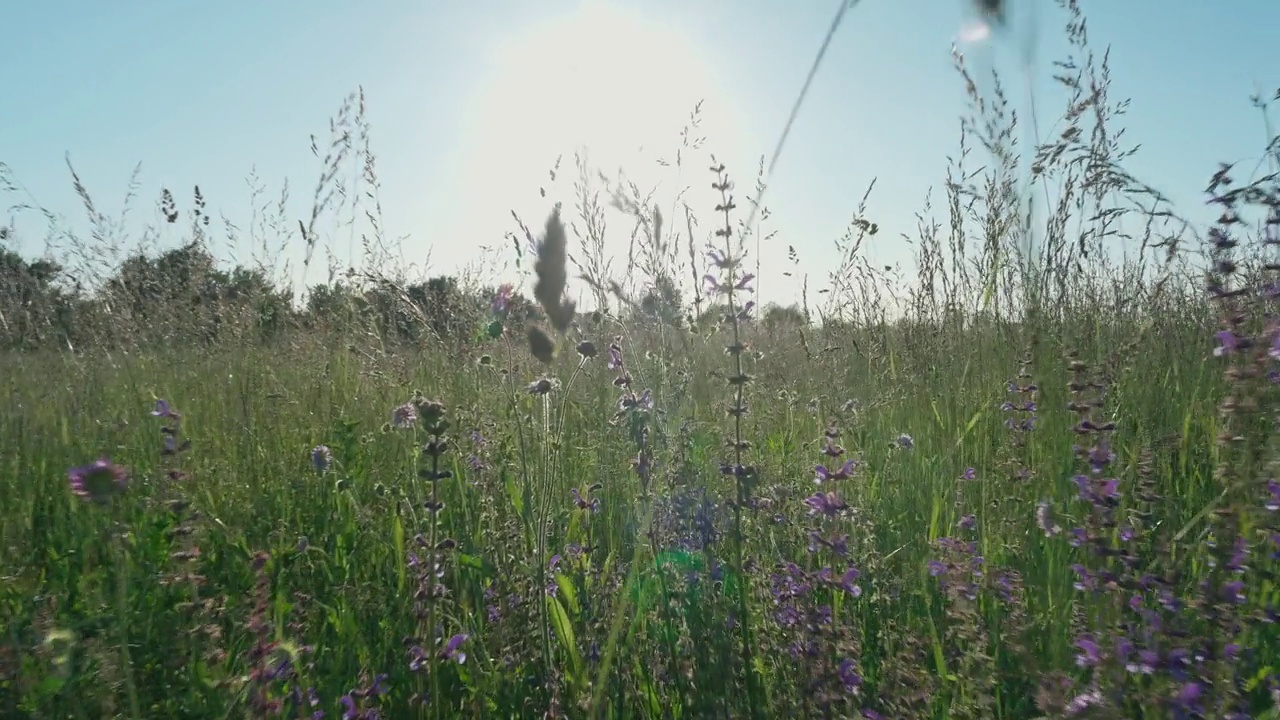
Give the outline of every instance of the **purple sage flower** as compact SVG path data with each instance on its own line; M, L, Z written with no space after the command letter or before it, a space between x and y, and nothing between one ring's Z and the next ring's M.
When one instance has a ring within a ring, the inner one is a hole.
M863 683L861 676L856 671L856 666L853 660L846 658L840 664L838 668L838 673L840 680L846 691L851 694L856 693Z
M175 419L179 417L179 414L173 410L169 403L163 399L156 399L155 406L151 413L152 416L169 419Z
M454 662L460 665L465 664L467 657L466 652L461 649L462 645L468 640L469 635L465 633L461 633L453 636L449 639L440 654L442 659Z
M838 514L848 507L841 498L832 492L823 493L819 492L804 500L804 504L809 507L809 515L818 515L833 516Z
M815 468L815 483L817 484L850 478L853 474L856 466L856 461L853 459L848 459L843 465L835 469L830 469L824 465L817 465Z
M1076 657L1076 662L1079 667L1091 667L1097 665L1101 659L1100 648L1096 642L1090 636L1083 636L1075 642L1075 646L1080 650Z
M1214 350L1214 355L1220 357L1234 353L1241 349L1242 344L1242 339L1230 330L1222 330L1214 334L1219 344Z

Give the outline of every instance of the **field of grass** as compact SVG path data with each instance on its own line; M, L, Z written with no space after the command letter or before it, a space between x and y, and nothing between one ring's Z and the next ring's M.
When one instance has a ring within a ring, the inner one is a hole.
M541 320L525 321L497 302L461 337L395 342L363 330L295 327L266 339L97 345L5 353L0 369L0 718L586 718L1011 718L1070 717L1275 718L1280 484L1273 477L1277 425L1275 296L1265 253L1280 228L1280 191L1272 177L1235 196L1215 187L1219 203L1272 225L1223 224L1207 244L1210 283L1194 273L1194 247L1159 262L1114 264L1078 251L1104 214L1085 200L1055 206L1038 253L1018 255L1017 200L996 171L978 182L979 216L968 216L957 188L951 218L972 249L921 241L917 279L895 314L854 311L821 324L760 323L751 312L736 209L716 208L716 222L734 232L708 234L712 291L728 311L718 322L665 322L640 313L572 313L565 301L565 233L552 216L540 238L533 293ZM1091 181L1067 171L1101 152L1085 134L1057 154L1039 149L1055 193L1086 195ZM1109 199L1133 188L1105 187Z

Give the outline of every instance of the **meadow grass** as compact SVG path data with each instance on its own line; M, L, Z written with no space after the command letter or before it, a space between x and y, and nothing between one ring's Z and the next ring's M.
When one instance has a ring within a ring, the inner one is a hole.
M394 341L373 322L359 331L299 325L267 339L245 334L204 343L148 317L171 341L130 344L119 331L141 321L117 304L102 334L113 342L6 353L0 424L0 715L6 718L453 717L763 718L1275 717L1275 536L1273 316L1266 284L1265 250L1280 221L1260 226L1256 251L1226 241L1249 202L1277 217L1275 183L1238 195L1211 189L1226 214L1210 241L1209 289L1173 272L1185 264L1115 265L1081 250L1101 242L1109 221L1082 197L1100 184L1099 199L1145 189L1107 184L1103 146L1046 143L1034 155L1067 201L1048 217L1040 250L1022 254L1016 189L997 171L1017 164L999 107L984 106L989 125L966 125L966 138L991 135L999 162L983 186L949 185L951 240L922 224L916 283L892 318L883 305L893 289L849 252L836 271L845 293L822 323L756 322L731 187L723 165L706 179L721 189L705 292L724 317L677 322L645 312L577 313L565 297L567 240L553 213L536 251L535 323L516 313L505 290L463 336ZM700 273L695 254L664 278ZM1072 173L1085 158L1097 162L1090 180Z
M726 628L725 579L692 583L688 566L654 571L653 555L715 561L720 540L703 549L677 530L647 546L640 485L629 469L626 431L607 422L616 407L610 372L599 358L587 362L577 381L544 398L511 388L494 368L425 351L387 368L347 350L316 346L284 354L267 350L153 352L106 363L56 356L23 358L11 367L3 416L6 579L4 597L11 649L30 648L5 691L14 711L99 717L122 709L111 621L118 611L111 590L120 577L104 535L117 522L126 539L131 672L146 716L205 716L246 692L247 618L269 624L271 640L293 649L300 683L317 689L329 709L365 675L388 674L387 713L396 717L423 680L408 668L402 639L420 635L413 599L418 583L407 557L428 525L414 431L385 429L390 411L416 389L447 404L455 444L444 465L455 474L441 483L440 535L457 541L444 578L443 637L466 632L467 663L438 667L432 685L441 715L523 716L558 693L562 709L575 715L595 692L613 715L737 716L742 709ZM1014 454L1036 473L1033 481L1015 480L1007 464L1014 447L1000 407L1024 351L991 332L947 338L941 329L938 355L907 346L912 338L861 338L878 354L834 353L812 360L780 341L755 364L759 385L771 391L744 420L767 508L745 514L745 549L762 581L779 560L805 561L807 519L803 512L828 417L841 417L842 442L861 459L855 477L839 486L850 508L862 594L841 609L857 633L867 704L891 708L894 678L910 669L932 680L930 707L968 691L946 668L976 648L951 644L946 601L927 569L935 540L953 534L962 515L977 515L972 534L989 566L1021 575L1021 627L1006 635L992 608L981 608L984 652L1001 716L1026 717L1041 673L1074 665L1072 547L1037 530L1033 509L1037 499L1069 499L1073 443L1062 341L1045 341L1033 352L1030 373L1040 387L1037 428ZM1161 522L1181 527L1213 497L1214 409L1222 374L1204 361L1210 343L1192 326L1181 339L1171 326L1113 379L1111 403L1122 425L1112 445L1129 479L1143 450L1151 451L1161 493ZM715 353L684 354L625 345L630 372L654 391L655 435L673 461L650 499L667 501L700 486L714 499L731 493L716 470L720 450ZM549 651L564 687L550 690L540 660L532 501L549 513L547 545L563 556L569 544L592 545L591 559L562 560L555 581L566 622ZM131 487L107 509L84 503L67 492L66 469L104 453L131 469ZM757 662L770 707L802 702L808 671L787 653L784 632ZM183 480L168 482L153 397L164 397L183 413ZM199 595L172 576L185 524L197 524ZM1082 327L1068 345L1100 359L1128 333L1116 318L1109 337ZM577 511L570 490L595 484L599 513ZM311 465L310 449L323 442L333 449L333 467L322 474ZM258 598L252 559L264 552L268 597ZM43 639L56 631L73 633L64 650L41 653ZM200 518L164 511L170 495L199 509ZM610 639L618 646L606 675L599 657ZM627 602L621 638L607 632ZM517 346L514 376L532 370ZM759 591L751 598L762 615L772 600ZM474 428L486 438L481 450L468 437ZM1059 522L1069 525L1075 511L1067 503ZM473 452L483 461L476 471L464 459ZM198 596L215 607L184 607ZM921 657L900 657L917 641ZM489 617L489 605L513 616Z

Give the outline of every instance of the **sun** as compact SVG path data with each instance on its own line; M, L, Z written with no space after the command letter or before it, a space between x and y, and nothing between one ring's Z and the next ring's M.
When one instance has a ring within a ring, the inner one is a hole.
M705 170L707 153L735 154L742 145L742 128L711 70L688 37L670 24L603 0L585 0L570 14L552 18L495 43L489 75L476 89L472 104L465 112L456 201L453 206L459 226L485 236L488 243L512 228L510 209L519 212L536 233L554 201L573 207L574 153L585 149L591 166L612 177L620 170L644 192L660 184L675 197L674 170L658 165L659 157L672 161L693 109L701 102L699 135L707 137L707 145L688 160L692 169ZM557 182L552 183L548 173L558 158L562 158Z

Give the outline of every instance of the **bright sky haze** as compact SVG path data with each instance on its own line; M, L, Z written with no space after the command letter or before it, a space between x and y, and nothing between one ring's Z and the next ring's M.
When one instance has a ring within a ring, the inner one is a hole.
M837 7L831 1L630 0L263 2L45 0L0 6L6 41L0 45L0 159L25 189L2 203L36 201L81 235L88 228L63 159L67 155L103 213L118 215L133 166L141 164L141 184L128 227L137 232L160 219L155 207L162 187L171 188L185 210L198 184L215 216L224 214L246 232L251 223L248 175L256 172L273 200L288 179L290 231L308 214L320 164L310 151L310 135L326 139L329 119L348 92L364 87L386 234L403 239L404 259L437 275L481 259L481 246L499 248L486 267L494 273L513 255L502 236L514 228L513 208L537 231L557 197L572 203L573 151L586 146L591 163L613 176L620 168L645 191L658 184L667 199L687 184L699 189L691 198L710 229L709 152L729 165L744 213L761 157L770 154ZM1042 135L1064 108L1050 62L1064 54L1063 15L1051 0L1036 4L1034 24L1015 22L1018 36L974 39L967 0L863 0L849 11L811 88L768 189L772 241L762 249L762 298L792 303L799 284L785 279L787 246L794 246L815 289L837 257L833 246L874 177L867 215L883 228L873 250L878 261L906 263L910 253L899 234L910 234L931 188L935 215L945 224L942 184L948 155L956 153L965 93L950 56L956 42L980 80L999 67L1023 118L1027 99L1017 51L1031 31L1038 39L1031 78ZM1198 218L1208 219L1200 192L1219 161L1256 160L1267 141L1261 114L1248 103L1252 93L1274 96L1280 83L1273 33L1280 24L1280 3L1270 0L1171 3L1160 0L1084 0L1091 42L1099 54L1110 44L1114 99L1131 98L1126 139L1143 147L1128 167ZM701 99L705 144L682 173L656 164L680 147L680 129ZM23 254L43 253L44 221L32 215L13 221ZM319 226L323 242L345 263L350 239L333 223ZM622 253L632 229L616 216L610 224L611 252ZM246 259L253 249L244 238L241 247L214 251ZM1034 0L1013 0L1020 19ZM161 243L177 244L182 233L169 229ZM563 157L555 184L547 176L557 157ZM289 260L301 260L301 242L295 241ZM325 279L314 267L306 282Z

